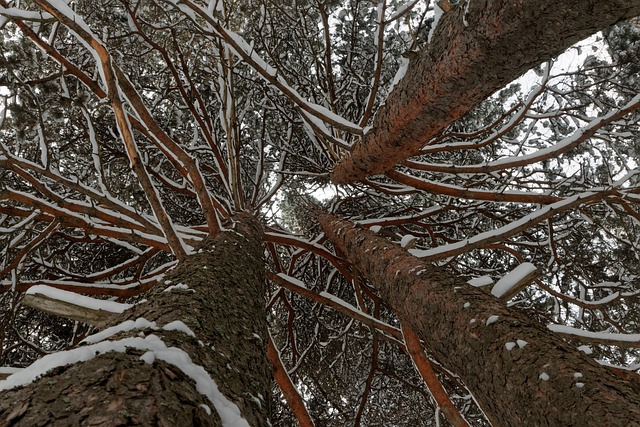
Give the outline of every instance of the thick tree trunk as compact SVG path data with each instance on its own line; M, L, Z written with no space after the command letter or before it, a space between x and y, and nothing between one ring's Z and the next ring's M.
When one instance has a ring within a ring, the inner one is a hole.
M639 0L467 0L441 18L430 45L411 62L405 76L396 87L376 114L372 128L354 148L353 152L335 167L331 175L333 183L344 184L361 180L368 176L385 172L412 155L416 155L429 140L490 95L534 66L557 55L573 44L623 19L640 15L640 4Z
M191 425L212 426L229 425L234 418L240 425L268 426L271 382L270 366L266 358L268 338L265 308L265 292L260 225L247 213L238 216L236 231L224 232L205 241L198 252L190 256L168 277L175 288L156 289L148 301L137 305L120 316L113 326L142 317L157 326L121 332L109 338L112 342L120 341L126 351L99 354L87 361L56 368L38 380L22 388L4 391L0 400L0 425L24 426L59 425L89 425L102 426L135 425L184 426ZM184 333L175 321L182 321L196 336ZM209 378L213 379L221 395L215 391ZM237 408L247 422L243 424Z
M581 426L640 426L640 388L637 384L613 377L608 370L517 310L508 308L499 300L414 257L399 247L349 222L327 214L320 214L320 221L327 236L367 278L379 291L384 300L395 310L401 321L410 325L440 362L459 375L496 426Z

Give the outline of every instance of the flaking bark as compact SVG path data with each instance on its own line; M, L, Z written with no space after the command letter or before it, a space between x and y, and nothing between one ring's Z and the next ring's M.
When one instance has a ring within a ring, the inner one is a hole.
M566 426L570 425L627 426L640 426L640 388L637 383L616 378L609 371L516 309L508 308L499 300L461 281L439 268L428 264L382 238L351 223L328 214L319 214L320 222L327 236L365 276L397 314L401 321L410 325L438 360L461 377L493 424L497 426ZM505 346L511 342L516 346L510 350Z
M444 15L439 22L431 44L413 59L405 75L376 114L372 128L354 148L350 155L337 164L330 176L335 184L353 183L371 175L383 173L419 151L429 140L494 92L538 64L556 56L573 44L617 22L640 14L640 0L570 0L566 1L540 0L471 0L465 17L465 7L458 7Z
M185 350L195 364L203 366L226 397L237 405L251 426L268 426L271 383L271 369L266 357L268 338L265 308L265 286L261 242L261 230L258 222L247 213L237 216L236 229L205 240L197 254L190 255L168 278L172 284L185 283L190 289L164 292L165 285L153 291L148 302L136 305L114 321L113 325L140 317L156 322L159 327L176 320L181 320L196 334L195 339L179 331L139 330L119 334L110 340L145 334L157 334L167 345ZM55 369L32 384L2 393L0 401L0 425L23 426L28 427L50 425L86 425L105 426L128 425L189 426L221 426L220 419L210 401L196 390L193 381L174 365L156 360L151 366L139 359L143 351L133 350L126 353L105 353L89 361ZM207 405L213 412L210 416L201 405Z

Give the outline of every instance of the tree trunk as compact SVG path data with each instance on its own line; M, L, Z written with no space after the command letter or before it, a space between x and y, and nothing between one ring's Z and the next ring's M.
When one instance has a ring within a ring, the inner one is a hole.
M399 247L347 221L322 213L319 219L327 236L367 278L379 291L384 300L395 310L400 320L410 325L438 360L461 377L491 421L497 426L539 425L544 426L592 425L597 426L640 426L640 388L637 384L613 377L608 370L517 310L508 308L499 300L457 279L441 269L412 256Z
M541 62L552 58L573 44L617 22L640 14L640 2L636 0L500 0L467 0L441 18L430 45L411 62L405 75L376 114L372 128L354 148L334 169L331 175L334 184L346 184L361 180L368 176L385 172L412 155L416 155L429 140L494 92Z
M156 326L121 332L109 338L113 343L121 343L121 352L110 351L92 356L94 347L89 347L89 361L54 368L38 380L22 388L3 391L0 403L0 424L13 426L72 425L114 426L118 425L203 426L240 425L268 426L271 383L271 370L266 357L268 338L265 308L265 286L260 227L256 219L246 213L237 216L236 231L224 232L204 241L198 252L188 257L167 279L167 285L181 285L152 291L149 301L138 304L118 318L112 325L123 325L124 321L144 318ZM67 354L83 352L82 346ZM174 321L182 321L189 329L182 327ZM139 319L136 326L145 326ZM188 329L196 335L190 337ZM100 345L111 345L104 341Z

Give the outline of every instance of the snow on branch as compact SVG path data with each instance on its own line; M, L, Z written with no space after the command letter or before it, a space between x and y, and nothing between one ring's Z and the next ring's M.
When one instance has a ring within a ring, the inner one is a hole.
M579 341L607 345L612 345L624 347L640 348L640 334L625 334L605 332L592 332L579 329L564 325L552 324L548 324L547 328L552 331L561 334L566 335L571 338Z
M508 300L520 291L524 287L537 277L539 273L535 265L531 263L525 262L516 267L516 268L500 279L493 287L491 291L491 294L504 301Z
M362 134L362 127L350 121L322 106L306 100L278 74L278 70L269 65L253 48L247 41L238 34L225 28L204 8L197 5L189 0L170 0L178 9L195 21L195 14L205 20L211 31L222 39L236 55L248 64L268 82L277 88L301 109L340 129L357 134Z
M91 324L99 324L132 307L132 304L125 304L112 301L98 299L44 285L38 285L30 288L23 299L22 304L45 312L67 318L84 322Z
M543 207L521 218L495 230L486 231L475 236L458 242L433 248L426 250L413 249L409 250L411 254L419 258L427 258L431 261L461 254L483 246L489 243L497 242L517 234L533 225L552 217L559 212L570 210L580 205L606 197L610 193L606 191L599 192L586 192L574 195L563 200Z

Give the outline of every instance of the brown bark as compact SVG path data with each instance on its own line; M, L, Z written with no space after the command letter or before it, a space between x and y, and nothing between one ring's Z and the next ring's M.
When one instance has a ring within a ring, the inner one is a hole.
M168 278L175 284L188 284L189 290L175 289L165 293L166 285L156 288L146 303L139 304L124 313L113 324L142 317L149 321L155 321L160 329L122 332L110 340L153 334L162 339L167 346L179 348L188 354L194 364L202 366L226 398L237 405L250 426L268 426L271 383L271 370L266 356L268 340L265 307L265 283L263 267L260 226L253 217L243 213L238 218L236 231L224 232L205 241L198 252L189 256ZM175 365L157 359L150 365L139 359L144 351L132 349L124 353L107 352L88 361L54 369L35 382L24 387L3 392L0 401L0 425L25 426L62 425L148 425L171 426L204 425L221 426L221 421L211 402L197 390L193 381ZM197 336L193 337L177 331L164 331L161 327L176 320L184 322ZM210 408L211 415L203 408L203 404Z
M346 184L361 180L368 176L385 172L407 158L416 154L430 139L462 116L478 103L534 66L557 55L573 44L621 20L640 14L640 3L636 0L570 0L560 2L549 0L471 0L466 18L468 26L464 25L464 7L459 7L447 13L441 18L430 45L411 62L405 76L388 97L383 107L377 112L372 128L354 148L350 155L337 164L330 176L335 184Z
M635 383L615 378L606 369L518 310L506 307L501 301L457 279L441 269L412 256L398 246L349 222L327 214L320 214L320 221L327 236L355 265L379 291L386 303L394 309L402 322L408 324L425 343L436 358L461 377L490 419L498 426L525 425L553 426L574 425L624 426L640 425L640 387ZM508 349L507 343L513 343L513 348Z

